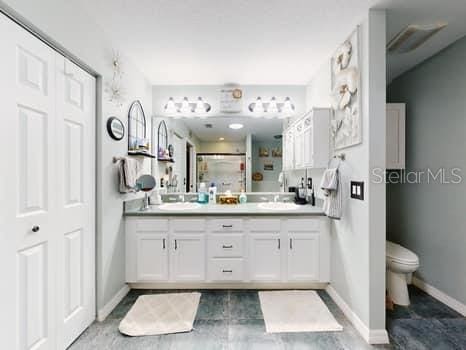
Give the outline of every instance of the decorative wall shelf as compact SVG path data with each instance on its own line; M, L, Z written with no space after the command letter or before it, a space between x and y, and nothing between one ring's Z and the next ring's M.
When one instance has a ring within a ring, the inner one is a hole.
M147 152L141 151L128 151L128 155L133 156L142 156L150 158L155 158L157 157Z

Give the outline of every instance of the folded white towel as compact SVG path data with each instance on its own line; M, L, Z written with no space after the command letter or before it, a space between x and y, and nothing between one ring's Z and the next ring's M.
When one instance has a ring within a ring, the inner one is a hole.
M320 186L323 191L325 196L323 206L324 213L330 218L335 219L340 219L342 211L342 198L341 189L340 176L338 168L331 168L333 169L328 169L324 172Z
M124 157L120 160L118 169L119 177L119 189L120 193L136 192L136 183L140 173L142 167L140 162L136 159L133 159L128 157Z

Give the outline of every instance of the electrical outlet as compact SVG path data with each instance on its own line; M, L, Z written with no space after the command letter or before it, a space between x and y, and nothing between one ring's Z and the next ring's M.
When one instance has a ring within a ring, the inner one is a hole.
M364 182L351 181L350 184L350 190L351 198L362 200L364 200Z

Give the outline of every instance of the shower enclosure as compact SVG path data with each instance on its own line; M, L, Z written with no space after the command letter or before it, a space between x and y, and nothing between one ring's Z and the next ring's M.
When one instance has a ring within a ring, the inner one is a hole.
M232 192L239 192L243 189L246 190L246 158L245 154L201 154L197 153L197 189L199 188L199 184L204 182L208 188L213 183L217 186L217 190L219 193L223 193L229 190Z

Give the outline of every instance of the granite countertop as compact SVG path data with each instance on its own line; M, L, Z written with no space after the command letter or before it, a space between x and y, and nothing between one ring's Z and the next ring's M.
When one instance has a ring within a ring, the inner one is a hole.
M124 216L198 216L202 215L209 216L290 216L324 216L323 209L319 206L303 205L299 205L297 209L293 210L266 210L259 207L259 203L250 203L235 205L205 204L202 205L198 208L190 210L161 210L158 205L152 205L148 211L140 211L141 203L133 203L125 202Z

